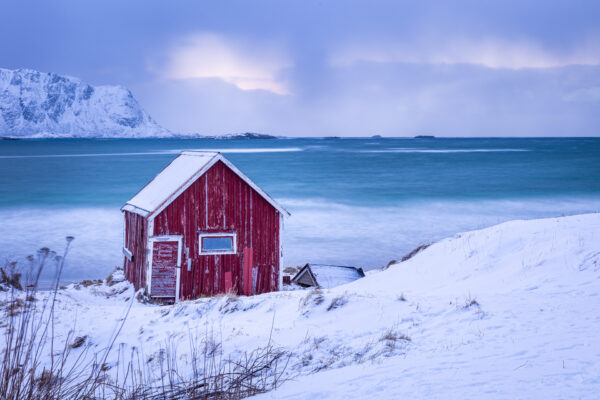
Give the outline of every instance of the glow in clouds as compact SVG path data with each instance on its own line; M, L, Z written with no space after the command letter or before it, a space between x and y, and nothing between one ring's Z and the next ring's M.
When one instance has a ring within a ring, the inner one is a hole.
M237 43L214 34L198 34L186 38L171 51L167 71L167 77L174 79L217 78L234 85L241 90L264 90L283 95L291 92L284 81L279 78L280 72L284 69L293 66L288 58L276 50L261 46L251 49L246 48Z
M600 46L593 41L567 52L561 53L551 52L532 42L523 41L515 42L496 40L483 40L477 41L457 40L446 43L437 42L434 46L417 44L407 45L399 43L393 44L363 44L356 46L350 46L334 54L330 59L330 64L335 67L346 67L358 62L437 64L473 64L493 68L521 69L526 68L546 68L561 67L569 65L600 65Z

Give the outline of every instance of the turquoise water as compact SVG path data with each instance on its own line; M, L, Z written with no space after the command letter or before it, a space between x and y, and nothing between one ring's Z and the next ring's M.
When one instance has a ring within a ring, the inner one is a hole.
M267 140L48 140L0 141L0 255L1 259L22 257L42 246L60 249L65 235L76 235L66 274L67 280L102 277L121 261L120 251L122 230L119 207L131 197L182 149L218 149L258 184L293 213L286 223L284 246L286 266L311 262L349 264L370 268L381 266L424 242L430 242L455 233L517 218L532 218L600 211L600 138L572 138L568 139L291 139Z

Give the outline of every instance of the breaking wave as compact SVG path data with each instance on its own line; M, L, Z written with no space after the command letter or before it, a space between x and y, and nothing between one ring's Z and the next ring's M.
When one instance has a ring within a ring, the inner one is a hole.
M47 154L25 155L1 155L0 159L42 158L57 158L80 157L100 157L123 156L135 156L158 155L178 154L182 151L205 151L226 153L260 153L283 152L292 152L301 151L304 149L297 147L291 147L289 148L228 148L206 149L182 149L166 150L142 152L103 153L62 154Z
M386 207L374 207L346 205L318 199L278 199L293 215L284 221L284 265L302 265L308 262L354 265L369 269L382 266L392 259L398 259L420 244L433 242L460 232L477 229L514 219L527 219L587 213L600 211L600 198L596 197L464 201L409 201ZM75 236L64 274L66 281L105 277L114 267L122 263L122 216L118 207L110 208L79 207L75 208L7 208L0 211L0 260L22 258L42 247L48 247L56 251L63 250L66 235ZM48 271L48 279L54 271Z
M466 153L489 152L525 152L531 150L525 149L513 149L509 148L505 149L426 149L404 148L391 148L393 149L371 150L364 150L360 152L369 153Z

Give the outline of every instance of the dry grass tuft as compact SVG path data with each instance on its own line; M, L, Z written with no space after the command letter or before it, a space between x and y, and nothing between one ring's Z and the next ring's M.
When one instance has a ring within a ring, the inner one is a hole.
M315 289L311 291L301 300L300 309L304 309L310 306L317 306L321 304L325 301L325 299L321 290L319 289Z
M346 294L333 298L330 304L327 308L327 311L329 311L342 307L346 304L348 303L348 298Z
M97 280L83 280L77 284L85 287L94 286L98 286L102 284L104 282L100 279L95 279Z
M401 262L404 262L410 259L416 255L418 253L424 250L430 246L432 244L422 244L401 258Z
M16 316L22 312L25 307L25 303L22 299L18 298L14 298L14 299L9 300L6 305L5 310L8 317L12 317Z
M114 286L115 285L124 281L124 275L120 274L121 275L119 279L115 279L115 274L119 271L123 271L123 267L116 267L114 271L109 274L105 280L105 284L110 287Z
M382 270L386 270L392 266L392 265L397 263L398 261L394 259L393 259L389 261L386 266L383 267Z
M87 336L78 336L80 337L76 337L70 345L70 348L73 349L81 347L86 341L87 340Z
M382 341L387 341L396 342L400 340L406 341L409 342L413 339L404 334L399 332L396 327L391 327L383 333L380 339Z
M240 299L237 295L232 293L228 293L225 297L225 301L223 303L219 308L219 311L224 314L232 313L240 310L241 308L241 304Z
M399 332L396 326L392 326L385 331L380 338L379 341L384 343L385 348L387 353L392 353L397 347L399 342L403 343L407 343L413 341L410 337L403 333Z
M475 307L479 308L481 306L480 305L476 298L470 295L465 298L465 301L462 307L464 309L469 309L473 307Z
M9 268L5 269L0 267L0 284L4 284L10 288L12 288L23 291L23 287L20 281L22 274L15 271L16 263L11 261L7 266Z
M290 275L296 274L299 270L299 268L297 267L286 267L283 271L283 273Z
M119 346L115 345L131 308L132 300L120 325L114 331L109 342L97 353L92 354L86 336L73 338L72 331L59 340L54 334L55 318L55 308L61 274L72 237L68 237L64 256L59 258L47 249L38 252L38 258L31 261L32 270L28 276L32 278L23 294L12 287L9 300L3 306L9 313L4 331L4 346L0 351L0 400L35 400L56 399L67 400L86 399L143 400L170 399L237 400L269 391L280 384L290 358L290 353L272 346L270 339L266 346L242 354L237 358L225 358L221 344L206 332L205 338L190 337L190 348L185 357L179 357L176 343L168 343L145 363L146 358L140 350L132 349L129 358L124 358ZM40 297L40 307L34 302L24 302L21 297L36 296L38 279L45 262L57 263L57 273L53 290ZM117 362L107 362L108 357L118 348ZM187 371L183 377L180 371ZM81 348L75 353L71 350ZM98 281L88 281L94 284Z

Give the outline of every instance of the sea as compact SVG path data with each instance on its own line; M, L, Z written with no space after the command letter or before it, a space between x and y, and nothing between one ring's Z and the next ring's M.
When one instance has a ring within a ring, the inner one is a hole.
M357 266L368 270L382 267L392 260L397 260L419 245L431 243L456 234L516 219L528 219L600 212L600 138L291 138L251 140L175 139L95 140L87 139L0 140L0 265L14 261L25 263L26 257L45 247L62 254L66 245L65 236L74 236L62 275L63 283L103 278L122 263L123 219L119 208L182 150L212 150L221 152L292 214L284 221L284 266L303 265L307 262ZM51 262L43 274L44 282L49 282L57 269Z

